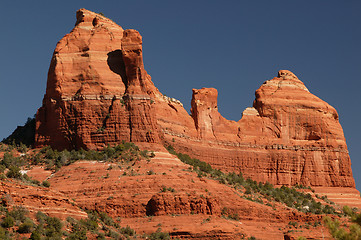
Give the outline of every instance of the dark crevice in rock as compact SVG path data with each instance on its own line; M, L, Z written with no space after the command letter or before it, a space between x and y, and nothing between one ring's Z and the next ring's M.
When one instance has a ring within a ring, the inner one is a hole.
M111 114L113 109L114 103L116 99L116 97L114 96L108 109L108 112L103 121L101 129L104 129L102 130L106 129L108 120L109 120Z
M107 63L109 67L109 69L120 76L124 85L126 90L128 86L128 80L127 78L125 64L123 58L123 54L121 50L116 50L108 53Z

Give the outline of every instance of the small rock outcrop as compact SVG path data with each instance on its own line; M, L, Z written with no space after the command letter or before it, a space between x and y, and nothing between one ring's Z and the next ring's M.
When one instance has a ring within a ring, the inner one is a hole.
M209 197L205 197L198 195L177 194L167 193L159 193L153 196L148 202L146 207L147 209L146 215L150 216L154 216L174 214L203 214L214 215L221 216L221 210L217 199Z
M218 111L217 100L217 90L213 88L193 89L191 116L184 110L182 103L173 98L166 97L158 91L144 67L142 52L142 38L136 30L125 30L110 20L100 15L81 8L77 13L77 19L75 28L57 44L49 69L47 87L42 106L37 113L35 143L37 147L48 145L58 149L68 149L79 148L92 149L101 148L105 145L127 141L147 143L172 144L176 150L208 162L214 167L227 171L242 172L244 176L259 181L288 185L300 184L316 186L355 187L346 143L336 110L328 104L309 92L305 85L291 71L281 70L276 77L263 83L257 91L253 106L244 110L241 119L236 122L225 119Z

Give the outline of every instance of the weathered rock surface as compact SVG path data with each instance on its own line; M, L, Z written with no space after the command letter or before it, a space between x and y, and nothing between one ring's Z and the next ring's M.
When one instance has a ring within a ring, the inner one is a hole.
M77 20L76 25L72 31L59 41L53 54L48 75L47 89L43 101L43 105L38 111L36 119L36 146L51 145L59 149L84 148L96 148L107 144L117 143L122 140L137 142L152 142L159 141L154 113L151 109L151 89L156 90L149 76L144 69L142 57L142 38L136 30L124 30L112 21L98 14L82 9L77 12Z
M164 151L155 153L155 157L149 160L142 160L119 167L117 163L90 161L79 161L63 167L48 178L51 190L69 198L78 206L85 210L95 210L106 213L115 219L121 218L120 226L124 227L128 225L139 234L154 232L160 227L174 237L189 239L242 239L241 235L254 236L258 239L282 239L284 234L289 228L289 221L296 221L303 224L322 220L322 216L304 213L292 210L279 203L272 203L273 206L262 204L245 199L242 193L229 186L207 178L199 178L196 172L189 170L189 165L184 164L176 157ZM302 235L306 237L312 236L321 237L320 228L311 227L310 230L303 229ZM228 219L221 215L225 208L228 209L228 213L237 214L240 220ZM39 173L38 169L34 169L34 179Z
M179 151L208 162L215 167L228 171L242 172L246 176L258 181L268 181L274 184L292 185L298 183L315 186L355 187L346 143L336 110L328 104L310 93L303 83L290 71L280 70L278 76L265 82L256 92L256 98L252 107L245 110L238 122L228 120L221 116L217 107L217 90L212 88L193 90L191 117L178 100L164 96L156 88L144 68L142 56L142 38L136 30L124 30L109 19L81 8L77 14L77 23L73 30L60 41L55 49L49 70L47 88L42 107L38 111L36 119L36 146L50 145L58 149L69 148L100 148L106 144L114 144L123 140L128 141L150 143L170 143Z
M163 125L164 120L158 121L162 127L166 141L174 145L177 150L206 161L216 167L229 171L242 171L246 176L259 181L268 181L274 184L280 184L293 185L297 183L315 186L335 186L354 187L350 161L342 128L339 123L337 111L328 104L310 93L301 81L291 71L281 70L276 78L266 81L256 92L256 98L252 107L245 110L241 119L237 122L226 120L219 113L217 107L217 90L210 89L193 90L192 107L192 115L198 135L195 138L191 131L181 131L168 125Z
M163 193L157 193L149 200L146 207L148 216L155 216L171 214L198 214L221 215L221 210L219 205L218 200L211 197L206 197L198 195L194 195L182 193L181 194Z
M5 207L22 206L29 210L30 213L34 215L39 211L43 212L50 215L65 219L70 216L78 219L87 217L86 212L82 211L75 203L66 196L56 191L47 189L43 187L36 187L27 185L13 181L0 181L0 192L2 204Z

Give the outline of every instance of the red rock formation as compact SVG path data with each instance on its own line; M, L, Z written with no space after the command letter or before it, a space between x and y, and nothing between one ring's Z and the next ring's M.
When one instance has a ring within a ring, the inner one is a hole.
M2 197L2 205L9 208L20 205L28 209L31 214L34 215L39 211L58 217L62 219L65 219L70 216L78 219L87 217L87 214L83 211L69 198L63 194L56 191L51 190L40 187L36 187L20 183L13 181L0 181L0 194Z
M217 93L215 89L209 89L193 90L192 109L192 114L198 134L196 138L178 131L169 127L165 132L165 139L173 144L179 151L188 153L193 156L211 163L215 167L230 171L242 171L246 176L259 181L269 181L275 184L293 185L299 183L315 186L341 186L354 187L351 166L343 131L338 121L338 115L335 109L309 92L302 82L290 71L281 70L276 78L266 81L256 92L256 97L253 107L245 110L241 119L237 122L225 120L217 111Z
M114 144L123 140L127 141L151 143L171 143L175 149L208 162L215 167L228 171L242 172L247 177L260 181L268 181L274 184L292 185L298 183L315 186L328 186L355 187L351 166L343 131L338 121L338 115L335 109L309 92L302 82L291 71L281 70L277 77L267 81L256 91L256 98L252 107L245 110L241 119L237 122L224 119L217 110L217 89L193 90L191 117L179 101L162 95L153 84L150 77L145 71L142 56L142 38L136 30L124 30L109 19L81 8L77 14L77 23L73 30L59 42L54 52L49 71L47 89L42 106L38 111L36 119L36 146L51 145L56 148L100 148L106 144Z
M94 148L109 144L116 143L122 140L129 141L154 142L159 140L155 118L152 112L150 85L156 90L151 81L150 76L144 71L142 56L142 42L140 34L134 30L124 30L112 21L96 13L82 9L77 12L77 20L75 28L57 44L50 66L48 77L47 90L43 101L43 105L38 111L36 119L36 146L51 145L57 149L72 148Z
M153 195L147 204L147 216L155 216L173 214L198 214L221 215L221 210L217 199L209 197L205 197L198 195L177 194L167 193L160 193Z

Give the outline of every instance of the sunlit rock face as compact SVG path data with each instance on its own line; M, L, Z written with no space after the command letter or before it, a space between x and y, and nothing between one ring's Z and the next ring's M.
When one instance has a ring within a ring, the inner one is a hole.
M351 169L351 164L342 128L339 123L337 111L331 106L309 92L305 85L292 72L285 70L279 71L276 77L263 83L258 90L252 107L246 108L238 122L225 119L218 111L217 99L218 95L217 90L213 88L193 89L191 104L191 115L183 108L183 104L176 99L162 95L154 85L144 68L142 50L142 38L136 30L124 30L112 21L100 15L81 8L77 13L77 20L74 29L57 43L49 69L46 93L36 118L36 147L48 145L58 149L95 149L125 141L173 145L176 150L210 163L214 167L227 171L242 172L244 176L259 181L288 185L301 184L316 186L330 186L355 187Z
M142 38L136 30L125 30L110 20L100 15L81 8L77 13L77 20L74 29L60 40L56 47L52 58L48 75L47 88L43 101L43 106L38 110L37 119L36 146L50 145L58 149L87 148L93 148L102 147L106 144L114 144L123 140L136 142L140 141L151 142L159 141L154 113L151 103L155 89L149 75L144 71L142 56Z

